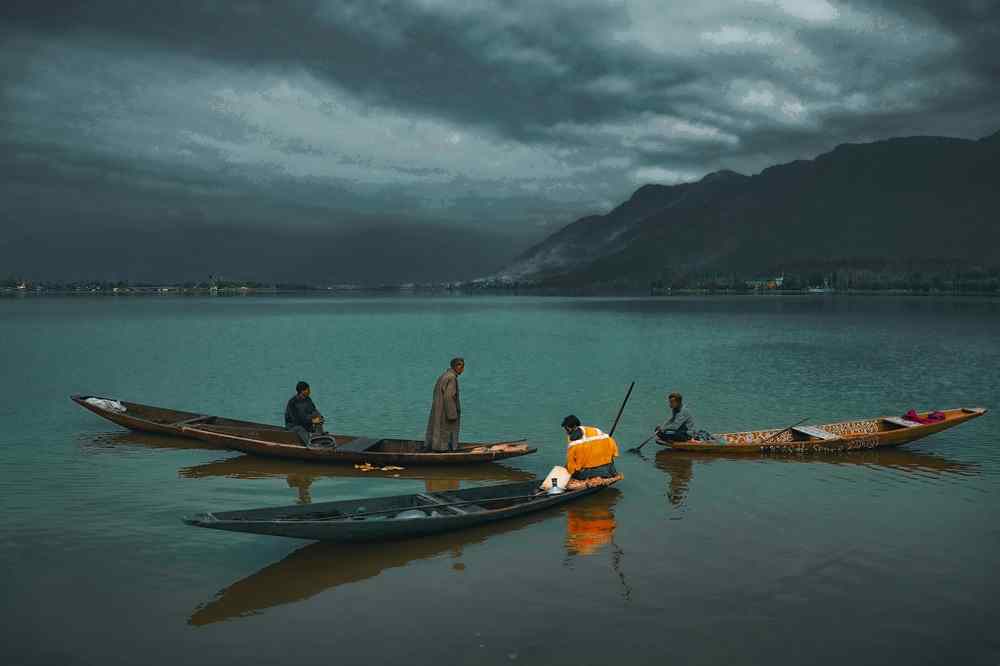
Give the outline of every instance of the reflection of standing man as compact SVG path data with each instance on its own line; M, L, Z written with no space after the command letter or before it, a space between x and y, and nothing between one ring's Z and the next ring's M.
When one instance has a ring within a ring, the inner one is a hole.
M460 481L457 479L433 479L429 478L425 480L425 487L428 494L457 490L460 489Z
M286 480L289 487L294 488L298 491L298 504L311 504L311 496L310 489L315 477L297 474L288 474Z
M465 362L463 358L453 358L450 363L450 367L438 379L435 385L433 399L425 439L425 447L440 452L454 451L458 449L461 411L458 377L464 372Z

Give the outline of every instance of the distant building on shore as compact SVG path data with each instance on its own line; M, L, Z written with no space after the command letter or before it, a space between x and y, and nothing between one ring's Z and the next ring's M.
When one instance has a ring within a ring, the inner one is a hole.
M746 282L746 286L751 289L758 291L781 289L784 283L784 274L780 276L750 280Z

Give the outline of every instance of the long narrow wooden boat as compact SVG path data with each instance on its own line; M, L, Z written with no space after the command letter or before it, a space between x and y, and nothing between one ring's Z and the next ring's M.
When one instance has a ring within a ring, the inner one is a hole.
M266 428L262 429L216 425L197 425L183 426L184 434L208 443L254 455L332 463L367 463L378 466L457 465L491 462L530 454L538 449L528 446L526 440L519 440L485 443L462 443L456 451L436 452L423 450L424 442L419 440L384 438L379 439L337 434L327 435L330 446L304 446L295 433L280 429Z
M423 536L467 528L511 518L561 505L597 492L612 485L602 485L566 491L557 495L540 494L538 480L450 491L339 501L240 511L204 513L183 519L185 523L199 527L257 534L335 542L357 542L395 540Z
M306 600L346 585L369 579L412 562L442 556L461 560L463 548L495 539L547 520L559 521L559 516L566 516L567 549L571 548L576 529L593 529L585 515L592 511L605 517L622 494L617 488L588 499L552 509L458 531L439 534L395 544L391 548L377 542L346 544L323 542L306 543L283 558L231 584L219 592L210 600L197 606L187 623L197 626L258 615L270 609Z
M790 453L817 452L836 452L890 447L908 443L955 426L985 414L987 409L978 407L941 410L944 416L943 420L927 423L921 423L900 417L887 416L869 419L830 423L816 426L802 425L790 428L726 433L716 435L716 440L692 440L672 443L666 448L679 451L695 451L715 453L754 453L767 452ZM919 416L925 418L932 412L921 412Z
M82 407L120 426L136 431L183 437L192 437L182 431L184 426L199 423L235 427L240 427L275 430L284 430L279 426L238 420L186 411L176 410L97 396L83 395L72 395L71 400Z
M330 447L304 447L296 435L277 425L238 420L88 395L73 395L71 400L88 410L121 426L136 431L188 438L219 447L251 454L290 459L337 463L369 463L375 465L459 465L492 462L534 453L537 449L529 446L524 439L483 443L462 443L457 451L443 453L422 451L423 442L418 440L365 438L352 435L336 434L328 435L337 445Z

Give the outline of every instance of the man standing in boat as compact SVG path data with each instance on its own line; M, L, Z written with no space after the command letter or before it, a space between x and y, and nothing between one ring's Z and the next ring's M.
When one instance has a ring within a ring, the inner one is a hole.
M655 427L655 434L657 443L668 446L671 442L680 441L688 441L695 432L694 420L689 411L683 407L683 398L680 393L674 392L669 395L667 400L671 413L667 420Z
M584 480L595 478L612 478L618 476L613 461L620 453L615 439L594 426L582 426L579 419L574 415L569 415L562 422L562 426L567 436L567 458L566 469L573 479Z
M459 444L461 410L458 378L465 370L465 362L463 358L458 357L452 359L449 367L436 381L425 439L425 448L438 452L457 451Z
M301 381L296 384L296 394L286 403L285 418L285 429L296 433L305 446L309 446L313 432L321 432L325 419L318 411L310 396L311 390L307 382Z

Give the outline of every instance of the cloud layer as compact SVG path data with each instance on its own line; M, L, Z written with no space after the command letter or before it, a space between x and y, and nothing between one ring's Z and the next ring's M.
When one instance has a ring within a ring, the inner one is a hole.
M581 214L602 212L645 182L679 182L722 168L753 172L776 162L811 156L841 143L917 133L977 137L996 131L1000 108L999 7L983 0L951 3L807 0L677 3L646 1L547 3L413 1L407 2L68 3L55 10L36 3L8 3L0 20L0 168L4 172L0 258L14 267L30 246L17 238L51 238L82 226L115 234L223 227L261 234L260 254L276 229L323 238L335 253L338 239L386 230L383 241L434 245L450 233L494 238L482 259L498 261ZM311 279L344 279L333 268ZM335 262L349 274L351 255Z

